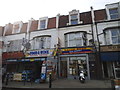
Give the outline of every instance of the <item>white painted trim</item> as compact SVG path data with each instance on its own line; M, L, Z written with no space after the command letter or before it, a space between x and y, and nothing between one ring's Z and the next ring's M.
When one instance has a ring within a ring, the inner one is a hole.
M13 25L13 27L12 34L19 33L20 33L21 29L22 29L23 23L22 21L18 21L20 22L15 22ZM19 27L18 32L15 32L15 28L14 30L15 26L15 25L19 25Z
M56 28L58 29L59 24L59 20L60 14L57 14L56 17Z
M109 9L110 10L111 9L118 8L118 11L120 8L119 7L119 3L115 3L113 4L108 4L105 6L107 17L108 20L111 20L110 15ZM119 10L118 14L120 13L120 11Z
M69 21L68 25L71 25L71 15L76 14L77 14L78 22L78 24L82 23L80 21L80 17L79 10L75 10L75 9L69 12Z
M46 29L48 24L48 17L41 17L43 18L39 18L38 26L38 30L42 29L44 28L40 28L40 22L41 20L45 20L46 22L45 28L43 29Z

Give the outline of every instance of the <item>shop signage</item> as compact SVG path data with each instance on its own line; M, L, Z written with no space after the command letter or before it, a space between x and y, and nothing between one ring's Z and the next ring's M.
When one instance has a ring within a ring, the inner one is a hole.
M43 57L50 56L51 56L53 52L53 50L36 50L34 51L27 51L25 54L26 57L42 57L45 56Z
M30 59L17 59L19 60L15 59L10 59L6 61L8 62L27 62L40 61L44 61L46 59L44 58L34 58Z
M21 81L22 79L22 74L20 73L16 73L15 75L14 73L13 80Z
M62 55L69 54L74 54L87 53L92 53L93 51L93 49L88 47L84 48L71 48L61 49L61 53Z
M111 45L109 46L101 46L100 50L104 52L105 51L120 51L120 45Z
M16 59L24 58L24 53L21 51L16 52L18 51L14 52L4 52L2 55L3 59L2 57L3 60L11 59L15 58Z

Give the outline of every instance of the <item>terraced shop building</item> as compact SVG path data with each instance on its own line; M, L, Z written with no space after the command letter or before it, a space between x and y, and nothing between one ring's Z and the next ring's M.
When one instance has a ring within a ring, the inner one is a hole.
M89 79L96 79L109 78L113 77L118 78L119 74L119 63L120 65L119 55L115 56L118 58L113 58L111 61L111 58L108 58L109 55L117 52L119 54L119 48L116 52L105 49L103 53L102 47L107 48L107 46L112 45L113 47L120 44L119 39L119 28L120 24L119 23L120 18L119 14L120 4L118 1L118 3L108 4L106 5L105 9L93 10L91 7L91 11L85 12L79 12L79 10L73 10L68 13L68 15L61 15L59 14L54 17L50 18L47 17L41 18L38 20L31 19L28 23L18 22L17 22L13 24L8 24L4 27L4 31L3 35L4 39L3 54L3 59L8 65L8 72L14 72L18 73L23 71L24 70L34 69L36 79L42 77L40 77L42 70L42 65L44 61L48 61L48 60L52 61L56 63L55 67L56 71L56 74L58 77L69 78L67 79L77 77L80 70L83 69L86 71L87 77ZM113 63L117 63L117 69L113 67ZM24 67L23 65L24 62ZM45 71L47 70L46 68Z

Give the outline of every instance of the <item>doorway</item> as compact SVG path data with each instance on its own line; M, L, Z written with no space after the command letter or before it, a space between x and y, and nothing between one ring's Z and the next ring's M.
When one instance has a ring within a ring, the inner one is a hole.
M120 62L114 62L113 66L114 64L114 71L115 77L116 79L120 79Z
M81 70L83 70L86 74L87 77L88 75L87 62L86 57L70 57L69 60L69 68L68 66L69 70L68 68L69 71L68 72L69 78L73 78L78 77Z
M107 62L103 62L104 74L104 78L108 78L108 73Z
M61 61L60 63L61 69L60 67L61 72L60 70L60 76L64 78L67 78L67 61Z

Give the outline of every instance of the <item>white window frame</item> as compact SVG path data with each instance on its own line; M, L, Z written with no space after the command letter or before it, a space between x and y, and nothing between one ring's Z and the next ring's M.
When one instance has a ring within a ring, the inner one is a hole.
M18 22L15 22L13 25L12 35L13 34L20 33L21 29L22 29L23 23L22 21ZM15 30L15 26L18 25L19 25L19 26L18 30Z
M79 33L79 35L81 35L85 34L85 32L74 32L72 33L68 33L64 34L65 38L65 47L76 47L77 45L76 40L81 40L81 45L79 46L84 46L84 41L83 43L84 38L83 40L82 36L78 37L81 39L79 39L75 37L74 36L75 44L74 46L70 46L70 41L69 36L70 34L74 34ZM67 39L66 40L66 38L67 38ZM87 43L87 42L86 41L86 43Z
M69 25L76 25L71 23L72 19L71 16L73 15L77 15L78 24L80 24L80 17L79 10L73 10L69 12Z
M33 45L32 49L35 50L40 49L46 49L51 48L51 36L37 36L39 37L34 37L33 41ZM46 38L47 38L45 41L41 41L43 37L43 39ZM40 40L40 42L36 42L36 39ZM48 43L48 37L49 39L50 37L50 41ZM49 43L49 48L48 46ZM36 45L37 43L37 47ZM39 46L38 47L38 45L39 45ZM42 48L42 47L43 47L44 48Z
M120 28L112 28L114 29L105 30L108 31L109 35L108 36L110 40L110 43L108 44L106 41L106 36L105 39L105 43L106 45L110 45L110 44L115 45L120 44L120 43L113 43L112 36L113 38L112 33L111 31L115 29L117 29L118 32L118 29L120 34L120 29L119 31ZM120 37L120 35L118 33L119 36L116 38Z
M21 51L22 45L22 39L18 39L20 40L13 40L8 42L10 42L7 46L7 50L8 52L15 51ZM11 44L12 44L12 45L11 46Z
M113 4L107 4L105 7L107 15L107 19L110 20L111 20L110 14L109 10L111 9L118 8L118 17L120 17L120 12L119 3L115 3Z
M7 24L4 28L3 36L5 36L5 34L7 31L9 27L9 24Z
M46 29L48 24L48 17L42 17L44 18L39 18L38 29L38 30L42 29ZM42 25L40 24L41 22L42 21L45 20L45 28L41 28L40 26Z
M119 17L119 13L115 13L111 14L110 15L111 20L112 19L117 19ZM119 8L113 8L109 9L109 14L110 12L110 10L114 10L114 9L117 10L117 12L118 12L118 9ZM114 16L114 15L118 15L118 17L116 18L112 18L111 19L112 14Z

